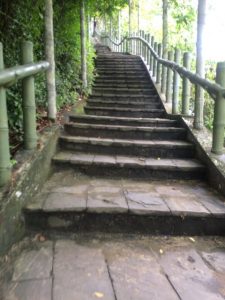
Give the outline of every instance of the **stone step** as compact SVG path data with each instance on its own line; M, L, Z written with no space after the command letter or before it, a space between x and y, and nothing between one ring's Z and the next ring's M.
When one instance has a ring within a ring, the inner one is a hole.
M120 75L123 76L133 76L137 75L141 76L142 75L146 76L146 71L144 70L125 70L127 71L123 70L107 70L107 69L103 71L99 70L97 70L97 74L99 74L99 76L103 76L105 75L112 76L116 76L114 75L118 76Z
M157 95L152 96L144 95L140 97L139 95L137 98L129 96L126 97L124 96L121 97L117 95L114 96L116 97L105 96L103 97L99 96L95 96L91 95L88 99L88 101L92 102L93 101L103 101L109 103L117 103L120 105L121 103L125 103L130 104L128 103L147 104L161 104Z
M192 159L160 159L132 156L110 155L104 155L91 153L91 154L75 152L60 152L52 159L56 166L63 167L71 167L85 174L93 176L118 177L141 178L152 179L175 179L179 180L186 179L184 180L203 179L205 176L205 167L199 161Z
M87 105L89 106L96 107L94 106L102 107L106 107L110 106L112 107L114 105L118 107L133 108L149 108L147 109L161 108L162 106L160 103L156 102L150 103L152 102L142 102L124 101L105 101L103 97L103 100L95 100L91 99L87 101Z
M122 62L118 63L112 62L97 62L95 65L96 68L99 69L107 69L111 70L114 69L136 69L136 68L140 69L145 70L145 67L142 65L140 65L140 62Z
M137 80L136 78L132 79L113 79L110 77L106 78L96 77L95 80L95 84L105 84L112 85L110 84L133 85L138 85L138 84L142 85L146 85L150 86L152 85L151 81L150 83L147 77L145 80Z
M168 141L161 141L153 140L155 141L118 139L118 138L113 139L107 138L101 138L73 136L61 136L59 140L59 144L61 148L65 150L76 151L84 153L107 154L121 155L134 156L144 157L165 158L194 158L194 147L191 143L183 141L178 140Z
M119 66L109 67L107 66L103 67L99 67L96 69L97 73L97 74L102 73L112 73L116 72L116 73L139 72L146 72L146 70L144 66L136 66L130 65L132 66Z
M146 75L146 74L114 74L98 74L98 78L102 80L114 80L112 81L118 80L125 81L135 80L137 82L144 80L146 80L149 78Z
M110 88L120 89L150 89L148 88L153 89L151 85L148 83L138 83L140 82L134 83L135 82L130 83L126 83L112 82L109 84L108 82L104 82L98 81L93 84L93 89L97 88L100 89Z
M70 123L71 122L79 123L96 124L118 125L132 126L143 127L149 126L160 127L176 127L180 124L175 120L166 119L158 118L143 118L121 117L100 116L90 115L74 115L74 114L69 116Z
M93 95L98 95L117 94L121 95L122 94L128 94L143 95L151 95L156 93L156 91L155 89L150 87L144 88L117 88L107 87L101 88L97 87L93 87Z
M66 123L64 126L66 132L71 135L79 136L109 138L119 138L139 140L169 140L186 139L186 128L162 127L142 127L130 126L114 125L92 124L78 123L80 124L70 123Z
M144 95L128 94L130 95L124 94L119 95L115 94L104 94L104 96L101 96L93 94L91 95L90 95L89 99L94 100L98 100L100 99L106 101L129 101L146 102L144 101L151 102L159 102L159 99L157 94L153 95Z
M135 117L139 118L144 117L150 118L153 117L158 118L162 117L166 114L165 113L164 109L136 109L126 108L106 107L108 108L102 107L95 107L85 106L84 110L86 114L96 115L103 116L109 116L130 117Z

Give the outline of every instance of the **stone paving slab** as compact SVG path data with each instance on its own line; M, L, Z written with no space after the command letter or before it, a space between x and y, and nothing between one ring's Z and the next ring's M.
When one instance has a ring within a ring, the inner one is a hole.
M87 300L96 299L115 300L114 294L107 268L104 257L101 250L79 245L72 241L59 241L56 243L55 254L54 275L53 296L53 300Z
M180 250L177 250L173 252L169 252L162 256L160 262L171 283L172 284L182 300L200 300L198 299L217 300L224 299L225 295L224 285L225 283L225 277L221 281L216 273L207 267L200 255L193 249L184 249Z
M225 248L218 250L216 249L212 252L203 252L202 255L203 259L216 271L218 272L225 273Z

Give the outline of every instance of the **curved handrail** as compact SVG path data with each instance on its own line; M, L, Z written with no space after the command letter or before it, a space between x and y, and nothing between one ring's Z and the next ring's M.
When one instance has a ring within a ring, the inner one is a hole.
M191 83L196 84L200 86L209 93L211 97L215 100L216 100L217 95L220 94L224 97L225 97L225 89L221 86L220 85L209 80L205 79L181 66L178 64L172 61L165 59L159 57L159 56L154 50L150 44L146 40L141 37L135 36L129 37L125 37L118 43L112 40L110 36L103 36L100 38L108 38L115 46L119 46L126 40L138 40L145 44L151 52L151 53L156 60L163 65L163 66L168 67L174 71L176 71L182 77L188 78L189 79Z

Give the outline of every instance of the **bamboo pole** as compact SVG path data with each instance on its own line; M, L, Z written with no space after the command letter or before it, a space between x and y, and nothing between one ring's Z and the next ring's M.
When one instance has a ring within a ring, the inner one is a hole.
M160 84L161 74L161 65L159 61L157 59L157 73L156 80L156 84ZM158 56L161 57L162 55L162 46L159 42L158 47Z
M0 86L0 187L4 186L10 179L11 175L10 150L9 141L8 117L7 112L6 93L5 88ZM4 69L3 48L3 46L1 42L0 44L0 71Z
M183 78L182 93L182 114L187 115L189 115L189 109L190 91L190 84L189 80L185 77ZM189 52L185 52L183 58L183 64L186 69L189 70L191 65L191 59L190 54Z
M173 91L172 108L172 113L174 114L178 114L178 110L179 92L180 82L180 78L179 74L175 71L174 70L173 87ZM181 54L179 49L175 49L175 54L174 59L175 63L180 64L180 56Z
M173 73L172 69L168 68L167 70L167 74L166 91L166 101L167 103L171 103L172 99L172 77ZM174 57L174 53L173 51L169 51L168 54L168 60L171 61L172 61Z

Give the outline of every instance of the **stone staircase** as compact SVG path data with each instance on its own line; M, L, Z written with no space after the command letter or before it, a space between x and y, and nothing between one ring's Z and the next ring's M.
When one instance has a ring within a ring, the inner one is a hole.
M33 228L68 228L77 231L102 230L119 232L124 230L130 232L138 231L150 233L183 234L224 234L224 226L225 206L219 200L223 200L216 192L210 189L203 181L207 171L204 165L197 159L194 145L187 138L187 131L176 119L172 119L166 112L143 62L140 57L126 54L110 52L107 47L97 46L98 56L96 60L96 67L98 75L95 81L92 94L89 98L85 107L85 115L71 115L64 127L64 131L59 139L59 146L60 150L53 159L54 164L59 171L59 175L52 178L34 203L25 208L25 216L28 227ZM81 174L81 179L75 179L75 174ZM69 175L69 179L65 182L68 175L67 170L74 173Z

